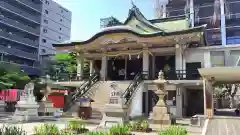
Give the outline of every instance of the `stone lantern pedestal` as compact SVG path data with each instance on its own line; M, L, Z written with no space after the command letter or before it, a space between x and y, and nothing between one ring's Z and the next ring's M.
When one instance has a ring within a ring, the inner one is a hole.
M167 82L164 78L163 76L163 72L160 71L159 74L158 80L156 80L153 82L157 85L158 89L155 93L159 97L159 101L157 102L156 106L153 107L153 110L151 114L150 113L150 118L149 118L151 122L151 128L155 129L159 129L163 127L164 126L170 125L172 120L171 116L172 115L168 113L168 109L164 100L164 98L167 94L166 88Z

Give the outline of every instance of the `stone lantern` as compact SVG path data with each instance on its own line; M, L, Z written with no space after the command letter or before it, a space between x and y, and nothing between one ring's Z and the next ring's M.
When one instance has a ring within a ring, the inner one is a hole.
M167 82L164 77L164 73L161 71L160 70L159 75L157 80L154 80L154 82L157 86L158 89L155 92L159 99L157 103L153 108L153 112L150 114L150 118L149 118L151 122L151 125L153 129L157 129L162 128L162 126L166 125L170 125L171 123L171 116L168 112L168 109L164 100L164 98L167 94L166 88Z

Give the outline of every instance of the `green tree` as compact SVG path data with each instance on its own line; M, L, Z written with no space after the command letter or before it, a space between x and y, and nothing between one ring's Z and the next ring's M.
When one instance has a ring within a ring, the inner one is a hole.
M52 79L60 79L60 77L69 77L69 75L76 76L77 70L77 64L76 57L77 57L75 53L58 53L60 54L56 54L55 59L49 60L44 60L42 64L43 66L44 73L46 76L46 74L50 75ZM84 62L84 73L89 73L89 63L86 59Z
M28 76L23 72L21 72L20 68L15 65L11 64L5 64L1 63L0 66L0 89L15 88L19 89L23 89L24 87L30 80L29 76Z

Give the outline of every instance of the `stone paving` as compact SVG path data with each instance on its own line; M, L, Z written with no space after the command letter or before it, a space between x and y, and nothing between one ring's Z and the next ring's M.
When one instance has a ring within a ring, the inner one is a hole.
M227 116L221 117L222 116L218 117L214 117L213 119L209 120L208 126L207 129L206 135L239 135L240 133L240 118L232 117L225 117Z

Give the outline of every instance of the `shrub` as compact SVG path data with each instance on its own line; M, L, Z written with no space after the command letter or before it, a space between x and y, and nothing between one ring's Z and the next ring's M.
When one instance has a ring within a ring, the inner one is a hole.
M88 128L87 130L84 123L82 120L72 120L68 122L67 129L65 129L65 132L71 132L79 134L83 133L88 132Z
M130 133L129 134L130 130L128 126L129 125L121 125L119 124L110 128L109 133L111 135L129 135Z
M7 126L3 125L0 129L0 135L27 135L25 131L23 129L16 126Z
M149 124L148 121L133 121L128 124L128 125L131 131L146 132L151 132L152 130L153 129L149 128Z
M171 126L167 129L159 132L158 135L188 135L188 133L186 129L178 126Z
M58 127L54 124L44 124L38 127L34 127L34 134L37 135L60 135L60 131Z
M87 135L109 135L105 132L88 132Z

